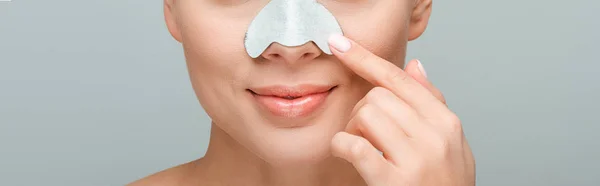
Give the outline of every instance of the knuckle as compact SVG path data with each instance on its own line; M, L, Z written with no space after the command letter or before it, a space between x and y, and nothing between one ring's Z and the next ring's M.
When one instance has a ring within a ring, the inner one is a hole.
M354 118L353 118L355 122L356 127L360 129L358 130L369 130L371 122L369 122L374 115L374 110L370 104L366 104L359 108L358 110Z
M448 129L451 135L456 134L462 133L462 125L460 119L457 115L453 114L447 114L442 118L442 122L444 122L444 125L447 126Z
M366 103L366 99L364 98L360 100L359 99L358 103L355 104L351 112L351 116L354 117L360 108L362 108L362 106Z
M389 92L390 91L382 87L374 87L368 92L366 96L365 96L368 101L373 103L379 100Z
M376 90L374 89L376 88L372 89L365 95L365 100L368 102L372 103L377 100L378 95L376 94L378 94Z
M365 159L368 153L368 147L369 147L368 143L369 143L366 139L362 138L357 138L353 143L350 150L351 157L356 161L359 161Z
M359 121L368 121L368 119L372 117L374 113L372 112L374 112L372 107L371 104L367 103L366 103L360 108L359 108L356 114L357 119L359 119Z
M448 142L450 142L447 140L442 140L441 143L440 141L436 147L435 154L437 154L436 159L436 160L441 161L443 161L449 154L450 150L450 146Z

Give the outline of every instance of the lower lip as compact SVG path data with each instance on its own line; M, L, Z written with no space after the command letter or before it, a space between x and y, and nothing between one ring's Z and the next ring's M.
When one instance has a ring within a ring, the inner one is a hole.
M289 118L297 118L304 117L309 115L319 108L325 101L327 97L333 90L333 89L326 92L313 94L304 96L294 99L285 99L280 97L272 96L266 96L254 94L253 95L256 99L260 105L261 105L273 114L279 116Z

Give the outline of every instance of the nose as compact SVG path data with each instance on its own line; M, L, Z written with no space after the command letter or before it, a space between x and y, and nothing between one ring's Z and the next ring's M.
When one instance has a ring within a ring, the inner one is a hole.
M274 41L265 51L261 56L271 61L278 61L285 62L290 64L297 63L303 61L309 61L314 59L321 55L322 51L312 42L308 42L302 45L293 47L288 47L280 44Z

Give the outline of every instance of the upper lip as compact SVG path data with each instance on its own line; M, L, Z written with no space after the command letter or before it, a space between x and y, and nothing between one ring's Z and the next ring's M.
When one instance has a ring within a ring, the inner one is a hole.
M252 88L248 89L253 93L263 96L290 97L300 97L309 95L314 94L327 92L336 87L337 86L331 85L323 85L305 84L294 86L289 86L279 85L262 87Z

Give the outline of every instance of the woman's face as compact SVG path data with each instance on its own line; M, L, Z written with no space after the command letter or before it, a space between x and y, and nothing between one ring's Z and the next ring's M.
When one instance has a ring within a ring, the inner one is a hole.
M250 22L270 0L178 0L174 2L166 0L165 14L170 33L182 43L193 88L201 104L216 125L243 146L264 160L273 164L308 163L320 160L329 156L329 146L331 138L335 133L344 129L354 106L373 86L350 71L333 56L325 54L312 42L299 47L287 47L276 44L271 45L260 57L253 59L245 52L244 37ZM346 37L354 40L377 55L390 61L399 66L403 66L406 44L409 39L411 20L415 0L317 0L323 5L336 17ZM290 87L305 84L334 87L319 107L313 111L306 113L292 107L292 111L278 114L267 109L253 92L265 87L279 86Z

